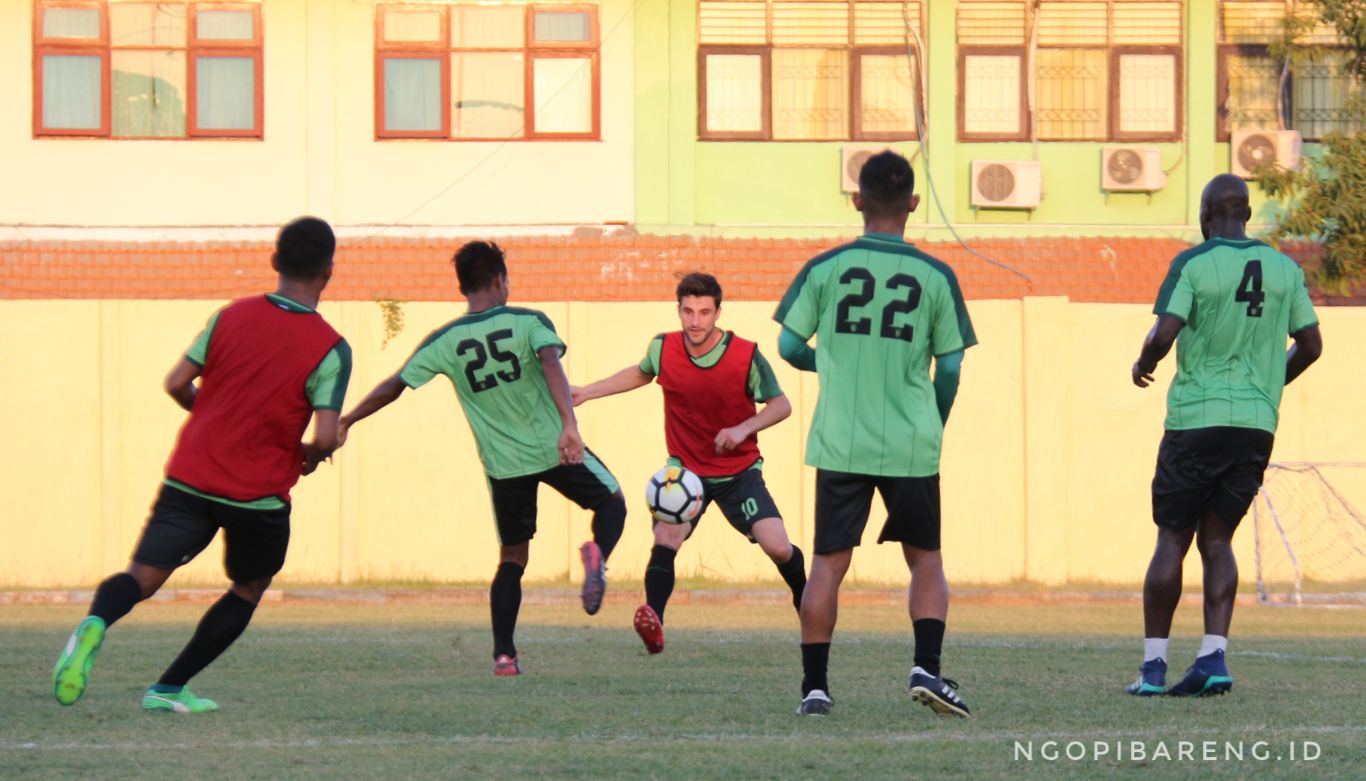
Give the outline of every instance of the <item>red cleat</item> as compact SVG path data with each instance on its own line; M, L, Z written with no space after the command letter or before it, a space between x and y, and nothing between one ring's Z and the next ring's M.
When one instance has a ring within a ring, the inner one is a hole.
M650 606L646 604L639 607L635 614L633 623L634 627L650 654L659 654L664 650L665 642L662 624L658 616Z
M506 677L519 676L522 672L518 659L514 656L509 656L505 654L497 657L495 661L493 671L495 676L500 677Z

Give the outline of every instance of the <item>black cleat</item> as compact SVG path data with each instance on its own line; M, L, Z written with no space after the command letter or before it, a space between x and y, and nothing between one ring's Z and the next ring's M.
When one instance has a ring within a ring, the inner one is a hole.
M796 712L798 715L817 716L824 716L829 715L833 704L832 700L824 690L814 689L806 694Z
M968 717L971 710L957 693L958 684L954 681L931 675L917 665L912 670L909 683L910 690L913 700L929 707L938 715L945 716Z

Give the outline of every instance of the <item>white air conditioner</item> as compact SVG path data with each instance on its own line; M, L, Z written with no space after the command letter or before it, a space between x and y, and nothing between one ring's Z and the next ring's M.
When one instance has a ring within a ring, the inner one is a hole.
M1166 183L1166 177L1161 164L1161 150L1156 147L1131 147L1107 146L1102 148L1102 190L1114 192L1152 192L1162 189Z
M869 158L888 149L886 145L844 145L841 150L841 190L845 193L854 193L859 191L859 175L863 166Z
M1282 168L1289 170L1298 167L1300 162L1302 138L1297 130L1240 130L1232 132L1231 147L1231 172L1245 179L1252 178L1254 169L1262 163L1271 162Z
M1040 205L1042 189L1041 163L1037 161L997 160L974 160L971 165L971 204L980 208L1031 209Z

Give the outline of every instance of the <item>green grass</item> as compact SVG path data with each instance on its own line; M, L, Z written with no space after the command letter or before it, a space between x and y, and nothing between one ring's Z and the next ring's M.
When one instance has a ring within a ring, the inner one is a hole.
M110 631L85 698L70 709L57 706L51 695L50 668L67 634L84 612L79 606L0 605L0 777L31 779L183 777L249 779L452 778L679 779L712 778L832 779L1227 778L1361 778L1366 761L1366 673L1362 609L1238 608L1230 662L1236 685L1230 696L1201 700L1136 700L1120 693L1139 665L1138 605L1007 605L959 601L951 613L945 672L958 680L975 716L971 720L942 720L911 701L905 690L911 646L905 612L889 605L851 604L844 607L830 665L836 712L826 720L795 717L800 669L795 616L788 606L745 602L679 604L670 608L668 650L660 657L648 657L629 627L633 602L613 601L591 619L572 605L524 606L518 641L527 674L518 680L492 677L486 607L432 604L267 603L244 638L192 683L197 694L218 700L221 712L192 718L141 712L140 695L180 649L204 604L145 604ZM1150 753L1164 740L1174 759L1043 761L1046 740L1094 742L1143 741ZM1246 759L1210 762L1175 759L1179 741L1243 742ZM1175 676L1189 663L1199 639L1198 606L1183 605L1172 650ZM1317 761L1289 761L1289 742L1314 741L1322 752ZM1014 761L1015 742L1035 741L1035 761ZM1267 741L1273 760L1252 759L1253 742Z

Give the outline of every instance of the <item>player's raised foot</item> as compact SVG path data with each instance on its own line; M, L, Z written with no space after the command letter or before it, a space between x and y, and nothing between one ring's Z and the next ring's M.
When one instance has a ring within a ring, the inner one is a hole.
M601 551L598 545L592 541L587 541L580 547L580 554L584 569L584 579L581 595L583 607L587 614L594 615L599 611L604 597L606 588L605 565Z
M1223 694L1231 690L1232 680L1226 665L1224 651L1218 650L1210 654L1197 658L1194 663L1186 672L1182 680L1168 689L1167 694L1171 696L1207 696Z
M814 689L805 695L796 712L799 716L825 716L830 714L833 704L832 698L824 690Z
M522 670L519 662L516 656L511 656L504 654L496 657L494 664L493 671L494 675L498 677L510 677L522 675Z
M1166 684L1167 665L1165 660L1160 658L1143 662L1140 671L1140 676L1135 682L1127 686L1125 690L1127 694L1144 697L1165 695L1167 693Z
M638 607L633 620L633 626L650 654L659 654L664 650L665 642L662 624L657 614L647 603Z
M188 688L183 687L179 692L159 692L152 688L143 695L142 708L147 711L187 714L212 712L218 710L218 705L212 700L195 696Z
M75 628L54 667L53 674L54 695L58 703L64 706L73 705L82 695L88 682L89 675L105 633L106 625L103 619L89 615Z
M941 716L966 717L970 716L970 709L957 693L958 685L955 681L931 675L918 665L912 668L909 684L912 699L925 705Z

